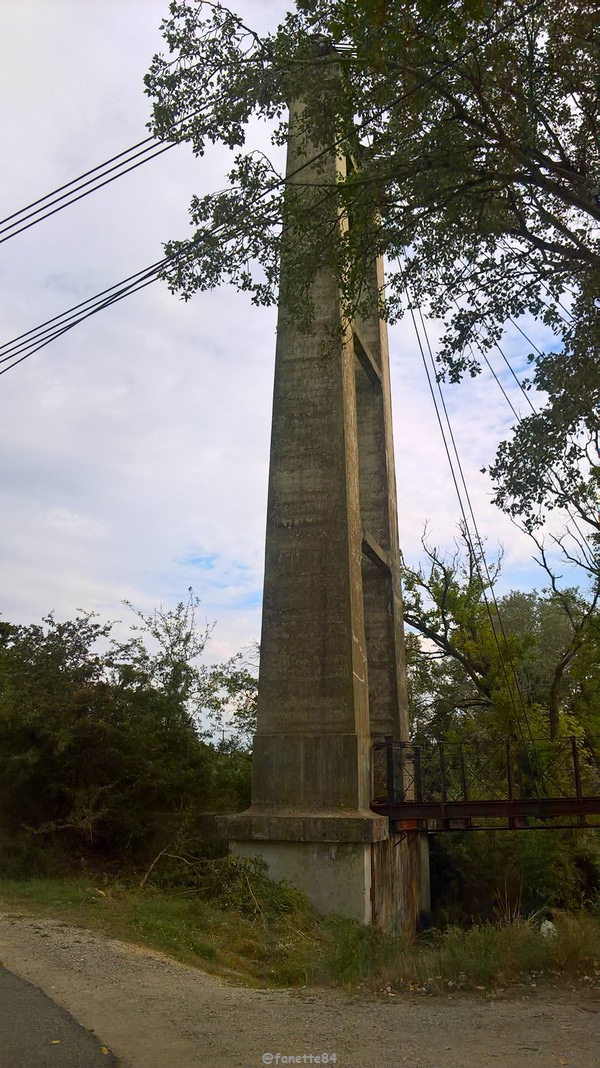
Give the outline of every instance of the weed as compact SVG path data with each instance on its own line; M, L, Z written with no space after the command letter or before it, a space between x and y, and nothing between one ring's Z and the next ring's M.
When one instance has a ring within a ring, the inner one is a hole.
M195 889L161 890L151 886L129 888L107 880L98 885L86 880L0 880L0 903L7 911L18 909L67 920L161 950L180 960L246 983L288 986L320 983L387 991L410 990L425 993L443 989L489 988L519 983L554 981L564 978L600 986L600 917L585 912L556 914L556 938L544 939L539 931L539 915L526 920L514 915L508 922L486 923L466 929L454 925L443 932L430 930L414 942L401 935L386 934L340 917L320 917L308 905L303 895L289 885L270 882L260 862L222 858L205 864Z

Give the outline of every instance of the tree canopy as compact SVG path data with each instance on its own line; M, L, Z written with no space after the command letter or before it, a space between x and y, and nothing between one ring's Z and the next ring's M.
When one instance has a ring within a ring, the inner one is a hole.
M559 590L549 574L550 586L540 592L514 590L496 598L494 589L500 574L501 559L485 568L480 549L474 550L470 539L461 539L453 554L444 554L425 540L425 562L416 570L404 567L406 619L412 629L407 636L407 663L413 740L422 746L423 787L434 795L440 788L437 742L445 742L445 777L451 794L461 796L467 763L469 781L479 792L476 796L506 796L506 761L510 759L521 796L574 791L568 736L581 742L581 774L591 793L597 789L600 754L599 652L600 626L597 595L588 599L575 589ZM563 906L597 897L599 861L597 830L563 831L555 827L530 833L505 834L501 829L430 836L432 895L440 916L455 920L492 915L499 902L535 911L550 901ZM506 741L512 742L512 758L507 757Z
M538 739L554 740L572 734L580 735L597 764L600 729L598 675L600 624L597 590L589 599L576 589L560 589L550 572L550 585L540 593L515 590L497 598L494 590L500 574L501 560L492 565L485 564L481 548L475 550L469 538L462 537L453 555L445 554L423 540L427 563L416 569L404 567L405 620L416 633L408 636L409 674L414 732L428 739L501 739L529 734Z
M198 601L192 595L173 609L136 614L138 621L127 640L115 639L112 624L102 625L89 613L61 623L51 614L37 626L0 625L0 870L24 874L87 862L122 866L148 863L167 842L192 843L196 851L205 848L198 825L198 814L207 809L226 811L249 803L250 757L244 737L256 692L256 680L238 656L213 668L200 661L212 628L197 629L195 615ZM221 733L227 719L235 729L225 744L214 737L215 728ZM235 730L240 710L240 731Z
M390 264L386 293L377 295L381 313L393 322L410 306L420 306L446 323L438 356L440 371L454 380L477 373L509 323L530 315L550 329L551 341L544 353L529 345L531 413L520 420L511 439L501 445L493 469L497 503L533 529L548 506L573 506L596 554L598 469L596 454L600 385L598 284L600 259L600 156L598 140L599 31L596 5L589 0L449 0L365 0L358 5L339 0L300 0L274 32L259 36L228 8L204 1L172 3L162 28L169 56L156 56L144 81L153 103L153 131L162 138L189 142L199 156L210 142L222 142L236 152L227 190L191 200L192 238L168 243L166 278L183 299L227 280L265 304L276 301L281 247L290 225L294 234L290 299L299 317L306 313L311 279L320 267L336 274L347 315L370 302L361 267L383 253ZM338 183L286 184L275 162L248 146L252 119L271 121L275 147L287 141L287 102L302 98L302 119L295 132L307 146L323 146L353 159L353 165ZM334 240L329 239L332 206L353 224Z

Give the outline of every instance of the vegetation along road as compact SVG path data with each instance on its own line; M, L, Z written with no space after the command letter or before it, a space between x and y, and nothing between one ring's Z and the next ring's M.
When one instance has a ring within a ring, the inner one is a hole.
M384 992L368 996L358 990L342 992L329 989L273 990L238 987L146 949L116 941L64 922L5 912L0 918L0 956L5 966L34 984L69 1011L86 1028L94 1031L130 1068L260 1068L264 1054L301 1057L308 1064L310 1055L329 1054L341 1068L529 1068L533 1065L543 1068L595 1068L600 1047L600 1000L597 994L566 989L547 991L531 986L487 998L483 992L467 996L408 994L396 997Z

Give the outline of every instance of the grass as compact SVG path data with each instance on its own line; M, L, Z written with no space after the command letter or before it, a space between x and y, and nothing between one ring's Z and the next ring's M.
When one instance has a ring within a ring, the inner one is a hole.
M176 959L248 985L289 986L324 984L380 991L388 995L408 991L421 994L475 989L490 992L522 983L528 986L569 982L600 990L600 921L589 913L563 914L556 917L556 938L542 939L538 919L529 922L514 916L508 922L430 932L413 943L401 935L387 935L339 917L321 917L312 911L303 896L290 886L270 883L255 863L224 859L207 866L207 878L196 887L167 889L126 887L115 882L92 883L89 879L31 879L26 881L0 880L0 906L1 910L56 918L162 951Z
M318 977L322 982L326 977L322 967L329 941L319 919L292 888L284 890L273 902L258 896L259 888L254 885L242 907L233 894L224 902L218 895L208 898L187 889L160 890L147 885L143 890L114 883L93 883L85 879L32 879L24 881L0 879L0 909L5 912L30 914L58 919L103 932L110 936L160 950L177 959L231 979L257 985L302 985Z

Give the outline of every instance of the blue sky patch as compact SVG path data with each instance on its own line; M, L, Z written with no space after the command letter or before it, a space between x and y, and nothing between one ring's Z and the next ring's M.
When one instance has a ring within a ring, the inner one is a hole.
M184 562L187 564L200 569L209 571L214 569L219 558L219 554L215 553L205 555L193 553L186 557Z

